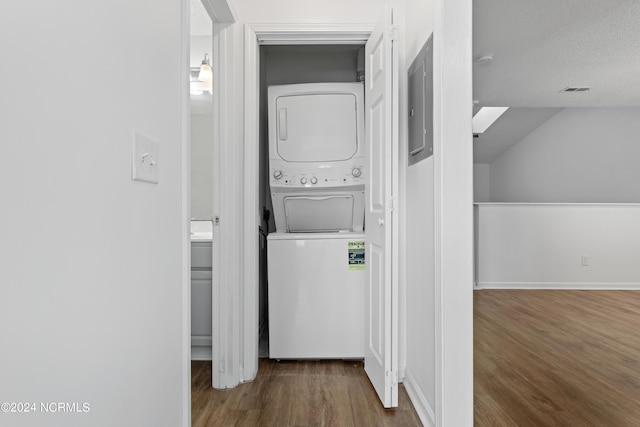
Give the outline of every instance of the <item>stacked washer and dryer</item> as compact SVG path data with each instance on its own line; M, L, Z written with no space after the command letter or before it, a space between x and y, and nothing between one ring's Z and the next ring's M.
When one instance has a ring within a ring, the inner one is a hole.
M269 155L270 186L276 230L267 237L268 265L269 357L275 359L363 358L365 345L364 324L365 273L364 268L364 196L365 186L364 103L362 83L315 83L272 86L268 88Z

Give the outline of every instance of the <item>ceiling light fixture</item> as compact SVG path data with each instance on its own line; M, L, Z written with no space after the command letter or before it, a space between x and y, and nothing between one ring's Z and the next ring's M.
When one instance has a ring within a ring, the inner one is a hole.
M472 123L472 130L473 134L479 134L485 132L509 107L483 107L473 116Z
M205 53L204 58L200 67L200 70L198 76L198 80L201 81L208 81L212 80L212 69L209 63L208 55L209 54Z

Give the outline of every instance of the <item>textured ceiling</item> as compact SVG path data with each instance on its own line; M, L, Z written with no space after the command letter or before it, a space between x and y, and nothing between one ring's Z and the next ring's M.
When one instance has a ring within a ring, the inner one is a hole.
M473 51L474 59L490 53L495 56L492 62L485 64L473 62L473 99L479 101L474 111L483 106L527 107L508 110L496 123L474 141L474 162L488 163L551 117L562 107L603 107L640 106L640 0L473 0ZM591 86L591 91L576 93L560 93L567 86Z
M474 97L481 105L521 107L640 106L640 0L474 0L473 31L473 45L474 59L486 53L494 53L494 60L488 64L473 64ZM585 93L559 93L563 89L571 85L592 86L592 90Z

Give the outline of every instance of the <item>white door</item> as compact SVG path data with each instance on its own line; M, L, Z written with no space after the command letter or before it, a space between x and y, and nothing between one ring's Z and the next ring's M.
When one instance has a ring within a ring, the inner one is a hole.
M366 270L367 274L366 299L366 331L365 370L385 407L396 407L398 403L397 367L398 351L397 231L398 227L394 206L397 200L398 164L398 84L397 19L392 8L388 8L382 20L377 24L366 45L365 52L366 62L365 99L365 132L370 180L365 195Z

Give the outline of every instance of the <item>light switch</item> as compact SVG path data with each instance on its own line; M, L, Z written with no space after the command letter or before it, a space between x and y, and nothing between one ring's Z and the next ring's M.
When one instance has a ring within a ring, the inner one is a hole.
M133 135L132 172L132 179L150 183L158 183L159 175L158 171L159 167L159 146L158 142L134 130Z

